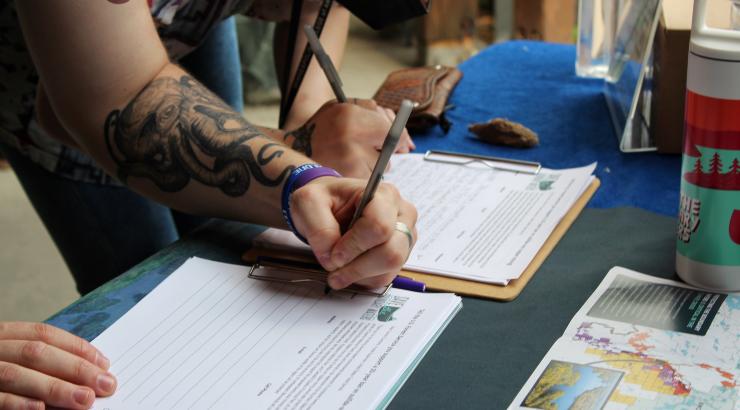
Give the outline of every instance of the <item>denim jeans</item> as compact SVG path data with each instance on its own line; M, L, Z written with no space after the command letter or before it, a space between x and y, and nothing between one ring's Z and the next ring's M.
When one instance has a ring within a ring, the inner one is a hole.
M123 187L82 182L58 176L39 166L11 147L0 144L1 148L15 172L23 188L63 257L75 280L79 293L86 294L177 239L182 235L202 224L207 218L188 215L170 209ZM241 73L234 19L229 18L216 26L200 47L180 61L181 65L197 79L240 113L243 109Z

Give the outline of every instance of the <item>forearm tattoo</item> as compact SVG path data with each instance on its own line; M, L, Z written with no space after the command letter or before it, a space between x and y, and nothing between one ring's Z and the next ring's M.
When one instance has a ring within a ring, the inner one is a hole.
M315 127L315 123L308 123L295 130L287 132L284 136L283 140L286 141L290 137L294 138L291 148L306 155L306 156L311 157L312 153L311 140Z
M271 141L207 89L188 76L182 76L179 80L172 78L162 78L153 81L122 110L113 110L105 121L104 132L107 148L117 167L118 178L126 184L129 177L148 178L163 191L176 192L181 190L193 179L208 186L216 187L229 196L239 196L248 191L252 177L261 185L269 187L279 186L294 167L289 165L274 178L268 177L262 168L285 152L285 146ZM255 155L252 145L256 142L261 144Z

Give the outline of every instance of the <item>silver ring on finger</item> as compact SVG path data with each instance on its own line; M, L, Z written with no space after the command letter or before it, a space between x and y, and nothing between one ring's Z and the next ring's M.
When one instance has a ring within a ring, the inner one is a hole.
M408 240L409 250L412 248L414 239L413 234L406 224L402 222L398 221L395 224L395 230L405 234Z

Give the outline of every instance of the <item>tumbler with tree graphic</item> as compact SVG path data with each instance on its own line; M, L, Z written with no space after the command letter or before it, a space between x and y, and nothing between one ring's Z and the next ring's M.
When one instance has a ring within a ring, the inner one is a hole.
M696 0L694 4L692 30L688 66L683 159L677 239L676 269L680 277L687 282L705 288L728 291L740 291L740 31L708 27L705 22L706 0Z

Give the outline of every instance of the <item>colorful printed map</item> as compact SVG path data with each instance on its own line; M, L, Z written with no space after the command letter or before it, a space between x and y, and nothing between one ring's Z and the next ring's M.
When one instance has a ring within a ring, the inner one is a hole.
M563 341L568 352L567 357L572 360L575 353L584 365L599 367L623 372L623 378L612 394L604 408L639 410L644 409L702 409L733 410L740 409L738 378L740 374L740 334L731 332L730 323L740 323L740 296L730 296L719 311L711 329L704 337L642 327L616 322L582 322L572 340ZM696 356L703 359L696 361Z
M740 295L727 295L717 310L709 306L686 313L694 300L714 300L711 293L686 293L668 281L646 280L631 271L626 278L624 269L614 268L620 272L611 272L600 287L579 312L561 338L554 345L512 404L512 408L558 409L685 410L740 410ZM694 315L706 320L705 335L696 334ZM640 322L659 324L654 327L636 324ZM612 320L618 317L626 320Z

